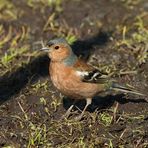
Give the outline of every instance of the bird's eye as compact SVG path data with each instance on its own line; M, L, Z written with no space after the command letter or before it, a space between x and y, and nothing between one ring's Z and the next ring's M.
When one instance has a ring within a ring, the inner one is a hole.
M56 51L58 48L59 50L59 46L55 46Z

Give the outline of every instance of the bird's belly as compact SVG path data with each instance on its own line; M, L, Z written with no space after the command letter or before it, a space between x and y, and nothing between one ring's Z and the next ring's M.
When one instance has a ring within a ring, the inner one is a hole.
M55 74L52 78L51 76L51 79L55 87L62 93L67 96L73 97L77 97L80 98L80 95L76 93L76 92L78 88L78 87L77 83L74 83L70 80L66 79L66 80L63 78L59 76L55 76Z
M95 84L90 84L82 82L79 80L72 78L68 78L62 79L64 78L54 76L53 78L52 76L52 81L55 87L59 90L65 95L73 98L80 99L90 97L92 97L97 94L98 90L98 86Z

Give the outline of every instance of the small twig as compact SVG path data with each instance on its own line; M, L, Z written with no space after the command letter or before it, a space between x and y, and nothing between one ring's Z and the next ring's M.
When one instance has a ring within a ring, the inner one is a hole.
M121 120L119 119L122 119L122 115L119 115L121 116L117 119L116 123L117 123Z
M125 128L123 132L121 134L119 138L120 139L122 139L123 136L127 130L127 128Z
M24 114L25 117L28 121L28 117L21 104L20 103L19 101L18 104L21 110Z
M143 138L143 137L138 140L136 146L135 144L135 148L138 148L139 145Z
M112 118L113 122L116 122L117 112L118 106L119 108L119 103L117 102L113 112L113 120Z
M133 74L137 74L137 71L122 71L118 74L122 75Z

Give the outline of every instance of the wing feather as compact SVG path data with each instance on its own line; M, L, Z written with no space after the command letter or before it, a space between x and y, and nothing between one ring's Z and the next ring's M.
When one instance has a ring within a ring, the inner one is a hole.
M76 70L76 74L81 77L81 78L83 82L96 83L102 83L100 84L107 82L108 80L108 75L104 73L103 73L99 70L90 65L89 65L83 61L82 60L78 60L78 61L74 66L74 67Z

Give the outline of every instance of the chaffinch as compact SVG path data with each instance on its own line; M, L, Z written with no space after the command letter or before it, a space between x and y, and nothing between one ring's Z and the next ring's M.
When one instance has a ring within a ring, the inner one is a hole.
M47 44L47 46L41 49L49 53L48 54L48 55L51 60L49 68L51 79L55 87L66 96L77 99L86 99L86 104L82 112L77 118L78 120L81 119L85 111L92 101L92 98L97 95L101 92L109 90L118 90L123 92L136 94L139 95L144 95L130 88L122 86L111 80L109 80L107 76L101 73L101 72L90 65L89 65L80 59L73 53L72 49L66 40L62 38L57 38L59 39L50 40ZM64 117L68 117L69 116L74 105L74 103L67 111Z

